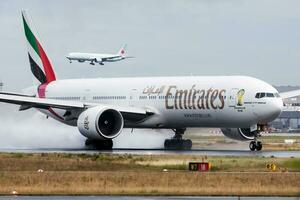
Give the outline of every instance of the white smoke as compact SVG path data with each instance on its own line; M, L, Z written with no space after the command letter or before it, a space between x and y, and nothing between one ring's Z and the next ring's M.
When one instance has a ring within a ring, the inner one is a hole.
M164 140L167 138L171 138L173 133L169 130L165 130L141 129L133 129L133 131L130 129L124 129L120 135L114 140L114 147L117 148L163 148L164 144Z
M0 149L5 149L9 148L14 149L24 149L47 148L77 148L79 149L84 148L85 137L81 135L76 127L68 126L50 118L47 119L45 115L33 109L20 112L18 110L18 106L0 103ZM170 138L173 132L166 130L148 130L134 129L132 133L130 129L124 129L120 135L114 139L114 148L162 148L165 138Z
M18 110L18 106L2 104L0 104L0 113L2 113L0 116L0 148L14 148L18 149L27 148L76 148L83 147L84 142L84 138L79 134L76 128L64 125L52 119L48 118L34 109L29 110L20 112Z

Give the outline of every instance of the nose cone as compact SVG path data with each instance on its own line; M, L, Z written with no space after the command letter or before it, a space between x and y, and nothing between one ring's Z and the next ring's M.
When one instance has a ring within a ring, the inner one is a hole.
M283 107L283 102L282 98L277 98L276 101L273 102L274 115L277 117L275 118L279 117L280 113L281 114Z
M263 124L265 123L268 123L274 120L281 114L283 106L283 102L281 98L275 98L270 101L269 101L262 107L256 112L254 113L259 121L257 122Z
M270 105L268 110L268 114L267 115L268 121L272 121L276 119L281 114L283 107L283 100L281 98L278 98L274 99L271 103L270 101Z

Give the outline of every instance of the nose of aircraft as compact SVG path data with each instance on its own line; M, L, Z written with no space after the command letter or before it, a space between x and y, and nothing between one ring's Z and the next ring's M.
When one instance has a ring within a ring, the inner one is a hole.
M268 101L266 105L262 108L260 108L256 115L258 117L259 121L259 123L268 123L274 120L281 114L283 106L283 102L281 98L276 98L269 101Z
M283 102L282 98L278 98L274 99L271 103L270 101L270 107L268 117L270 120L274 120L275 119L281 114L283 107Z

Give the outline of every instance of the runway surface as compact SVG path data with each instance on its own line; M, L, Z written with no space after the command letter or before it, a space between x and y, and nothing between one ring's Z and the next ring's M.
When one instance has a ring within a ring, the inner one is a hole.
M99 150L87 149L77 148L79 149L67 148L62 149L60 148L37 148L35 149L0 149L0 152L6 152L29 153L62 153L85 154L95 154L99 153L114 154L124 154L147 155L170 155L174 154L191 155L197 155L220 156L247 156L270 157L300 157L300 151L266 151L252 152L249 150L218 150L198 149L194 149L186 151L187 150L175 150L153 149L138 149L118 148L111 150Z
M179 197L181 196L175 197L169 196L155 197L133 196L101 196L97 197L93 196L40 196L42 197L36 196L32 196L28 197L24 196L24 197L20 196L22 197L0 197L0 199L9 200L51 200L55 199L56 200L96 200L100 199L103 200L165 200L163 199L172 200L184 200L188 199L195 200L259 200L291 200L299 200L300 198L298 197L191 197L185 196Z

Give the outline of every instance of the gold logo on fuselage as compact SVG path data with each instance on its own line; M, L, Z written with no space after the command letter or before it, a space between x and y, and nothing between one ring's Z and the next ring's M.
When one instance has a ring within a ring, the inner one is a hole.
M166 92L165 99L165 108L168 109L223 109L225 105L224 97L226 90L224 89L215 89L211 88L207 90L203 89L196 89L196 85L194 85L189 89L178 89L178 87L174 85L170 86L169 86Z
M240 89L237 93L237 106L243 106L244 102L244 98L245 90L244 89Z

